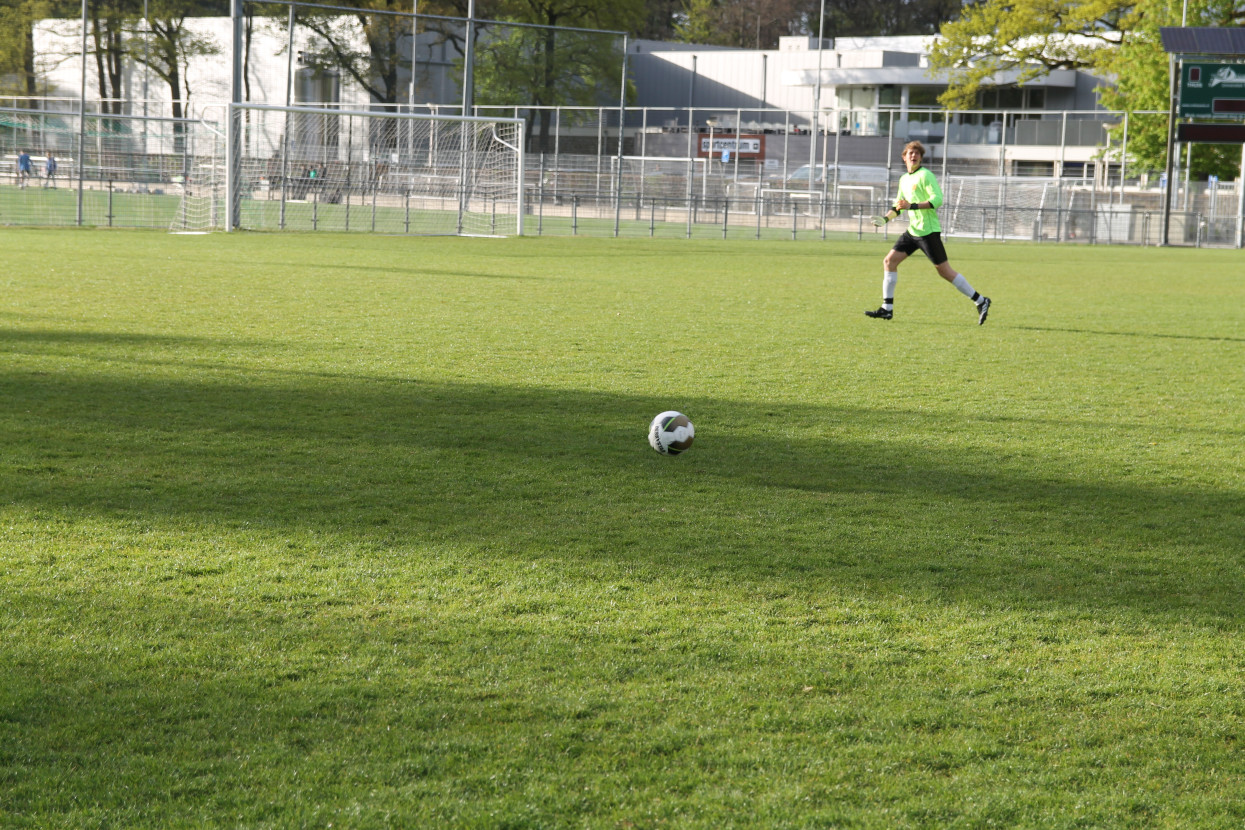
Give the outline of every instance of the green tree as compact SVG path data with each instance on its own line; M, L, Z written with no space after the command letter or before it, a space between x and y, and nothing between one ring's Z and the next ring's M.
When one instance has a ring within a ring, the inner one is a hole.
M969 109L975 106L979 90L1003 70L1018 70L1020 83L1040 77L1055 69L1080 69L1094 71L1124 40L1135 0L986 0L964 8L960 18L944 25L930 56L931 67L953 69L952 82L940 101L950 109Z
M880 35L931 35L937 33L945 21L952 19L960 12L961 0L826 0L824 36L828 38ZM796 18L803 31L815 36L821 23L822 0L803 0Z
M719 34L717 22L716 7L714 0L687 0L680 20L675 25L674 30L675 40L685 43L725 45Z
M1159 38L1159 27L1180 25L1182 14L1188 12L1187 26L1240 26L1245 20L1245 1L1237 0L1173 0L989 0L965 8L962 18L943 26L942 37L931 52L931 67L953 69L952 83L940 101L950 109L969 109L976 105L978 91L1002 70L1017 70L1020 84L1056 69L1080 69L1110 80L1098 89L1104 107L1129 113L1128 149L1131 163L1143 169L1160 170L1165 167L1167 115L1143 115L1142 110L1168 111L1169 63ZM1239 166L1239 149L1200 145L1194 152L1194 175L1229 175ZM1122 139L1123 123L1112 128L1113 135Z
M476 50L475 101L481 106L531 105L534 118L529 118L527 142L530 147L534 128L539 127L537 150L551 150L552 106L594 107L617 101L622 67L621 41L614 36L554 30L513 27L489 27Z
M299 9L298 23L316 33L327 46L322 53L306 56L305 65L340 70L354 80L376 103L393 104L398 103L401 90L400 70L410 67L410 52L403 45L411 36L410 18L392 14L377 14L373 12L408 12L412 9L409 0L370 0L356 12L346 14L333 12L308 13L305 9Z
M615 35L568 31L569 28L629 32L641 23L644 5L638 0L617 0L609 4L589 0L501 0L498 21L529 24L523 27L487 26L478 35L474 75L476 104L502 106L509 105L547 107L538 111L540 149L551 149L552 106L592 106L617 101L623 60L622 39Z
M88 47L96 69L97 91L100 97L102 111L114 114L121 114L124 103L125 92L123 86L124 71L128 55L127 42L136 23L121 3L97 2L88 5Z
M0 7L0 91L11 94L34 96L38 94L38 75L35 63L34 36L34 26L36 22L51 15L53 5L47 0L9 0Z
M637 28L633 32L637 37L649 39L666 41L675 39L675 28L682 5L681 0L644 0L642 16Z
M143 33L136 28L132 33L128 52L135 61L146 66L168 86L171 100L171 114L176 120L186 117L188 104L192 96L192 90L185 70L192 58L222 54L221 46L211 37L196 34L188 24L191 15L203 8L190 0L150 0L148 25L151 32ZM184 129L181 124L174 124L175 150L180 153L184 145ZM142 39L141 48L137 42Z
M1100 88L1101 103L1107 108L1128 113L1128 146L1131 164L1150 172L1165 169L1170 85L1170 57L1162 50L1159 27L1180 25L1182 16L1187 14L1186 24L1192 26L1239 26L1245 19L1245 4L1223 0L1191 0L1187 7L1175 0L1148 0L1136 7L1128 23L1129 33L1118 49L1103 55L1096 68L1115 81ZM1240 174L1240 145L1216 145L1194 144L1190 174L1200 179L1210 175L1233 178ZM1122 122L1110 129L1114 140L1123 141L1123 127Z

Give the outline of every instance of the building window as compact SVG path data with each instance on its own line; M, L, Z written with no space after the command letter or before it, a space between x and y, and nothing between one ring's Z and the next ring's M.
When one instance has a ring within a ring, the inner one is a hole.
M945 87L911 86L909 93L909 105L913 107L942 108L938 101L938 97L945 89Z
M1045 109L1045 89L1040 87L1029 87L1005 86L984 89L980 92L979 105L981 109L1021 110L1026 109Z
M1014 86L1006 86L998 88L998 97L997 108L1009 110L1024 109L1024 89Z

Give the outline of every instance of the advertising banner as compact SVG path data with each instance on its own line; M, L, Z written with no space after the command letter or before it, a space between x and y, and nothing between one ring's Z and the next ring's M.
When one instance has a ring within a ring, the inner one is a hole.
M757 159L764 158L764 135L713 135L712 140L712 149L710 145L710 136L702 133L698 146L697 157L703 158L708 157L716 159L722 158L724 153L733 157L737 154L740 159Z

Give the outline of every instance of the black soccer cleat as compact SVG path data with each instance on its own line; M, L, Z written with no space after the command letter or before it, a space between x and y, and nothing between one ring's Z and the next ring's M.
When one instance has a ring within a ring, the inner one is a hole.
M979 313L979 325L983 325L986 321L991 304L990 298L983 296L976 306Z
M868 317L878 319L889 320L893 318L893 311L880 307L875 311L865 311L864 314Z

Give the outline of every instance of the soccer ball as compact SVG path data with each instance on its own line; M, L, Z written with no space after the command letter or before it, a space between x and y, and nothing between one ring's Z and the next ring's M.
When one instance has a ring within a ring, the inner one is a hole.
M648 436L650 445L658 452L665 455L676 455L689 449L694 440L694 426L686 416L676 411L665 411L656 416L650 424Z

